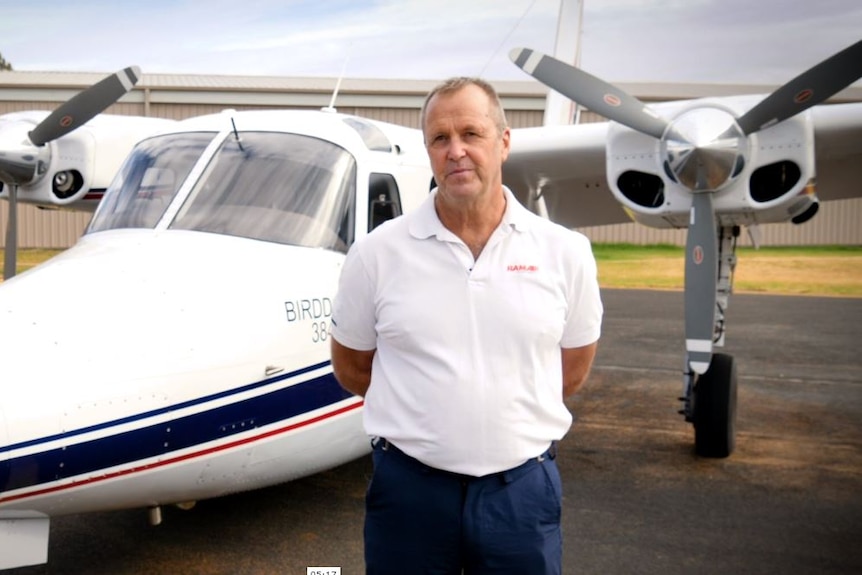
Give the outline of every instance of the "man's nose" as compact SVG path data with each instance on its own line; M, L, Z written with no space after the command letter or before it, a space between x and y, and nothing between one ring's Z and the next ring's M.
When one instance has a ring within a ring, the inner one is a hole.
M455 137L450 139L448 149L448 157L452 159L459 159L464 157L466 148L465 143L459 138Z

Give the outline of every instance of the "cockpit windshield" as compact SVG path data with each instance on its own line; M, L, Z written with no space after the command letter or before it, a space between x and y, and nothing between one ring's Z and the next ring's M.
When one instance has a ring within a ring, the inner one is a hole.
M353 240L356 166L353 156L345 150L325 140L295 134L260 132L241 132L227 137L177 214L170 228L203 231L295 245L325 248L345 252Z
M152 228L158 223L176 193L216 133L182 133L156 137L143 141L134 148L109 187L88 228L88 233L120 228Z

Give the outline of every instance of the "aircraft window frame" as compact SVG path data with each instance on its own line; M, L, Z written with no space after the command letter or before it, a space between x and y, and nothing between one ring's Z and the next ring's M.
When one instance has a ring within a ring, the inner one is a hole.
M349 151L328 140L300 134L264 131L244 131L228 135L219 147L172 222L169 228L215 233L283 244L321 248L346 253L355 236L354 232L357 162Z
M115 229L153 229L163 217L170 204L207 147L216 136L218 132L183 132L160 135L145 139L134 147L109 186L86 230L86 234Z
M374 124L359 118L351 117L344 117L343 122L357 132L365 145L370 151L385 152L392 152L393 147L389 139L383 131Z

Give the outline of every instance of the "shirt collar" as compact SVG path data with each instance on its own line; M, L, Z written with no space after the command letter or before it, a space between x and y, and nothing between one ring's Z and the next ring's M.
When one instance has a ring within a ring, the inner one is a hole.
M454 234L445 228L437 215L434 203L438 189L434 188L426 199L414 213L409 225L410 234L417 239L425 239L434 236L441 240L454 238ZM499 228L512 228L521 232L528 231L531 213L518 201L507 187L503 186L504 193L506 197L506 209L503 215Z

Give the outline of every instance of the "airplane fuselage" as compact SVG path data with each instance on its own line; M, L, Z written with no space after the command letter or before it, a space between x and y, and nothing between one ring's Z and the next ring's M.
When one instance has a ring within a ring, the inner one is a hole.
M141 142L124 164L78 244L47 263L0 285L0 396L0 518L53 515L190 501L275 484L337 466L370 451L361 423L362 400L344 391L335 381L329 360L329 323L338 276L348 245L377 222L414 206L429 192L430 173L421 139L416 131L320 112L227 112L175 124L168 132Z

